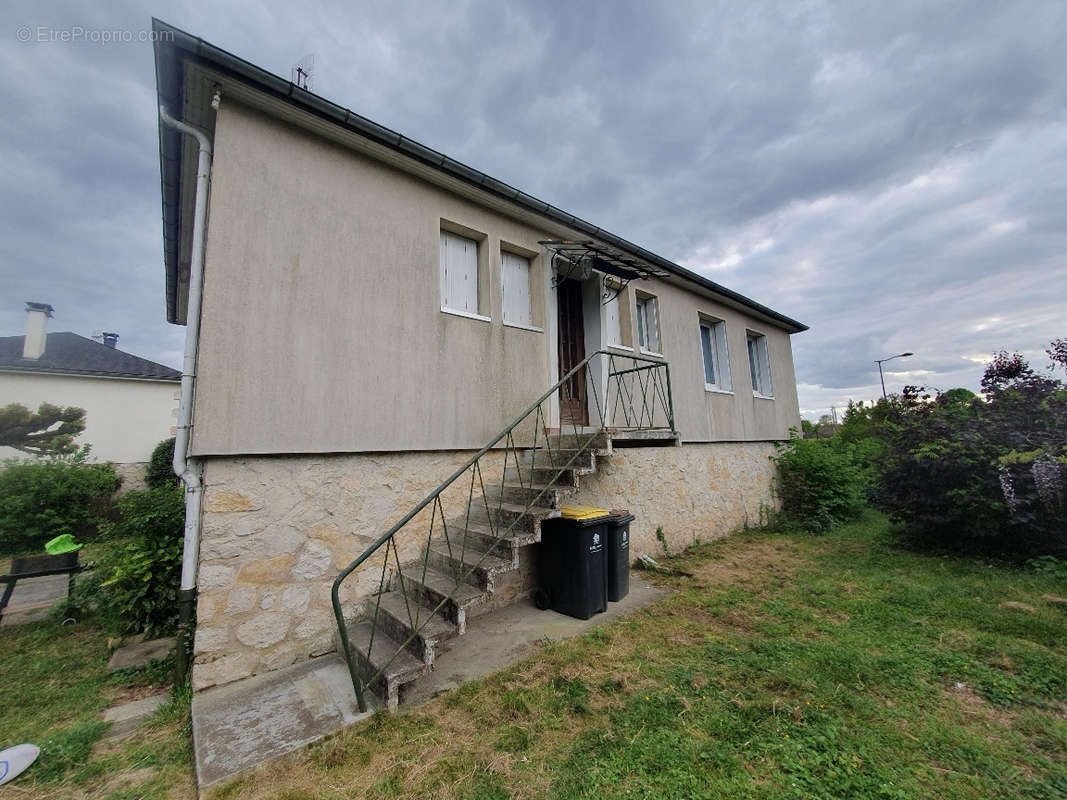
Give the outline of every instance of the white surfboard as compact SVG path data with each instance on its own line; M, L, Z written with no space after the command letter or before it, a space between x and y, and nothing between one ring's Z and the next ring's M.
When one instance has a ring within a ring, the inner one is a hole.
M37 758L40 752L40 748L32 744L21 744L9 748L0 752L0 786L14 779L32 764Z

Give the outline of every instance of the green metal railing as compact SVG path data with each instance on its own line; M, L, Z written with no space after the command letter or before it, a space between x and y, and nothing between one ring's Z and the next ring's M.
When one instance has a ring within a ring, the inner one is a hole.
M450 601L447 596L431 609L410 595L404 570L421 570L420 581L425 581L431 546L436 536L442 538L450 556L458 549L461 568L454 576L453 593L460 588L502 540L506 539L566 471L592 449L598 434L622 431L659 430L675 432L669 365L663 360L599 350L580 362L343 570L333 581L331 599L343 650L360 710L367 711L364 689L382 677L384 671L418 636L423 627ZM367 662L370 666L377 629L382 595L398 585L403 595L410 635L374 673L363 676L353 654L338 592L344 580L384 547L383 560L372 614L370 642L367 647ZM429 506L430 522L421 558L404 566L396 536ZM494 541L473 564L467 565L467 535L472 511L483 506ZM452 542L443 494L455 485L466 493L462 543ZM509 470L520 489L538 492L526 500L524 509L506 526L497 519L504 506ZM560 401L557 409L578 396L595 427L574 418L553 428L550 424L553 397ZM481 462L489 453L504 457L497 498L488 495ZM538 483L534 473L550 473L549 479ZM523 454L529 455L529 463L524 463ZM459 481L469 472L470 480ZM482 495L476 499L476 487Z

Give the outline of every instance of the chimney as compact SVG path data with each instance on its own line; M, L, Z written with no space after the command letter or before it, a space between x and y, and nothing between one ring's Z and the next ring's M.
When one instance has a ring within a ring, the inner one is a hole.
M104 345L115 350L119 335L118 333L108 332L102 332L102 341Z
M27 319L26 334L24 338L23 359L39 359L45 352L47 340L47 319L53 316L53 308L50 304L30 302L26 302Z

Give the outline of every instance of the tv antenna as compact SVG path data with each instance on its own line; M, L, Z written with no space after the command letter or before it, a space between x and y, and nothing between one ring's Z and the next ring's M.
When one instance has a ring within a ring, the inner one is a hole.
M313 91L314 83L314 72L315 58L314 54L308 54L297 62L292 68L292 83L298 87L307 91Z

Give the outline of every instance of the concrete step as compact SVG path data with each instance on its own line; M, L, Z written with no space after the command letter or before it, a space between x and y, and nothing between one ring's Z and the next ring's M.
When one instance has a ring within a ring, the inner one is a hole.
M518 484L522 485L537 484L546 485L551 483L563 489L575 489L579 488L578 478L580 474L589 474L589 470L585 472L574 468L561 468L550 465L535 466L510 467L505 470L504 479L506 484Z
M512 559L503 559L493 555L468 548L465 553L455 546L450 551L444 541L435 540L429 547L429 563L435 569L473 586L491 593L495 576L501 574L514 571L516 567Z
M127 737L134 733L141 724L155 713L170 697L170 693L162 693L108 708L100 714L100 718L111 725L102 737L103 741L111 741Z
M376 621L379 631L384 631L394 640L403 644L410 653L429 666L433 665L436 654L446 648L448 642L460 634L458 627L447 619L420 604L418 596L414 593L407 595L400 589L382 594L366 606L366 617Z
M611 438L606 432L580 432L576 435L564 426L561 432L548 435L545 439L545 443L553 449L561 448L566 449L590 449L596 451L605 451L610 452L611 446Z
M559 510L545 505L540 505L527 508L524 504L505 502L500 502L494 498L490 498L490 510L493 520L509 530L510 534L518 536L526 532L539 535L540 529L540 520L560 515Z
M529 507L515 502L502 502L496 497L492 495L486 498L477 498L471 507L470 513L448 520L448 538L455 547L462 547L463 539L463 532L468 526L486 528L501 532L506 531L509 537L528 539L529 543L539 541L540 520L560 515L558 509L543 505Z
M596 453L590 449L582 451L571 449L540 449L525 451L520 457L521 467L548 470L553 469L557 471L564 469L571 469L578 475L587 475L596 472Z
M678 433L667 428L659 428L657 429L623 430L612 432L611 436L614 449L645 447L679 446L682 441Z
M364 680L368 682L369 688L383 699L388 710L396 711L404 687L426 673L429 668L422 660L415 657L379 627L376 632L369 621L363 620L348 625L347 630L352 654ZM373 630L373 651L370 645Z
M393 579L399 589L400 582L406 587L409 593L418 596L422 605L431 609L438 608L437 612L456 626L460 635L464 634L469 613L485 602L488 596L484 590L476 588L466 583L457 583L456 579L448 574L424 565L420 561L404 566L401 575Z
M491 506L501 498L507 503L525 506L530 503L535 503L539 506L556 509L577 492L575 488L546 482L512 481L505 480L503 484L499 484L491 488L487 487L486 492Z
M513 529L504 537L506 527L494 521L491 522L482 508L481 513L473 514L469 521L465 519L449 522L449 540L454 551L466 549L474 551L487 552L504 560L515 561L517 547L537 541L537 537L524 527L521 531Z

